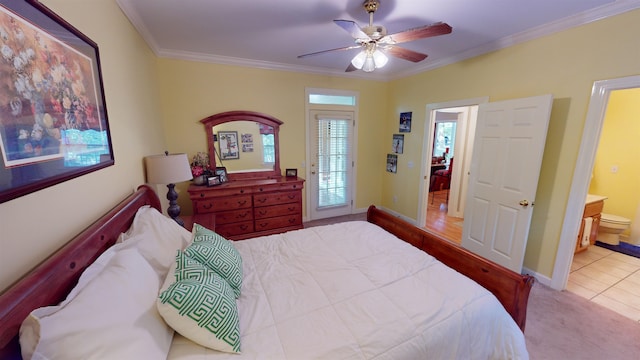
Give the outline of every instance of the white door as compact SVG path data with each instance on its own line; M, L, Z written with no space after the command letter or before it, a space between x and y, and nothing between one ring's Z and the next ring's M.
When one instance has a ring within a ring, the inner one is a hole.
M317 219L352 214L352 195L353 153L352 148L353 144L354 112L344 111L327 111L311 110L310 114L311 124L314 132L311 150L311 160L308 180L311 192L310 205L310 219Z
M535 97L484 104L480 105L471 165L463 231L462 246L479 255L520 273L522 266L535 198L553 98L551 94Z

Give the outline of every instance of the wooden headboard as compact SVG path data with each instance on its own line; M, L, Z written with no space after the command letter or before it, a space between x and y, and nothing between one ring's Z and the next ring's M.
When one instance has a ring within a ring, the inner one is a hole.
M0 358L6 359L20 358L19 344L17 335L21 324L31 311L37 308L57 304L62 301L75 285L81 274L98 256L115 243L121 233L125 232L131 225L138 209L145 205L149 205L161 211L160 201L154 190L146 185L142 185L131 195L75 237L46 260L0 295Z
M374 206L370 206L367 213L367 221L377 225L407 242L433 256L441 262L475 281L495 295L523 332L525 328L528 298L535 279L531 276L519 274L493 262L483 258L437 235L419 228L399 218L378 209Z

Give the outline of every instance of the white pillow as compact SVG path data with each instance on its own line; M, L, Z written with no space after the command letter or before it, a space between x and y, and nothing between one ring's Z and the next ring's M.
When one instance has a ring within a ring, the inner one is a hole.
M138 211L131 226L126 233L122 234L118 241L123 244L116 244L122 248L128 248L135 247L143 255L158 274L160 283L164 280L169 268L175 259L176 250L183 249L191 242L192 234L187 230L178 224L172 219L162 214L154 208L147 206L143 206Z
M191 258L181 251L177 251L176 261L170 270L157 301L158 311L164 319L172 328L183 336L198 344L211 349L231 353L240 353L240 341L239 318L235 295L230 285L214 271L198 261Z
M156 301L160 285L155 271L134 248L114 252L104 268L74 290L74 296L69 296L61 305L45 307L34 310L23 323L20 330L20 341L23 359L163 359L167 356L173 335L173 330L165 323L157 312Z

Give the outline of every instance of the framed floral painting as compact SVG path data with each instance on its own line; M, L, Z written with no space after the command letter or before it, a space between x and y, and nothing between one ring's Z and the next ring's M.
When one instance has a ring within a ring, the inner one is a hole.
M13 0L0 0L0 203L114 164L114 159L107 117L97 44L36 0L17 1Z

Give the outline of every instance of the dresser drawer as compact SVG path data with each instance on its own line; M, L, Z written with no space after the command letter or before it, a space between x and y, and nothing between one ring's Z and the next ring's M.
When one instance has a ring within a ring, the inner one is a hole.
M301 213L296 215L284 216L279 217L269 218L260 219L255 221L255 231L262 231L293 226L298 226L302 224Z
M303 188L303 184L300 182L281 182L283 183L270 184L266 184L253 187L252 192L256 193L268 192L277 191L298 190Z
M242 196L222 197L208 198L193 201L196 214L197 213L204 213L246 208L251 208L252 202L251 195L244 195Z
M257 207L267 206L281 204L292 203L301 201L301 191L287 191L289 192L276 193L254 194L254 206Z
M260 207L255 208L254 216L256 220L260 219L267 218L282 216L294 215L298 215L302 213L301 203L299 202L286 204L276 205Z
M254 232L253 221L246 221L227 224L217 224L218 219L216 217L216 223L215 232L227 238L234 237L232 236L246 234Z
M215 223L219 225L237 222L253 220L253 212L251 208L246 208L244 209L235 210L229 211L217 212L215 215Z

